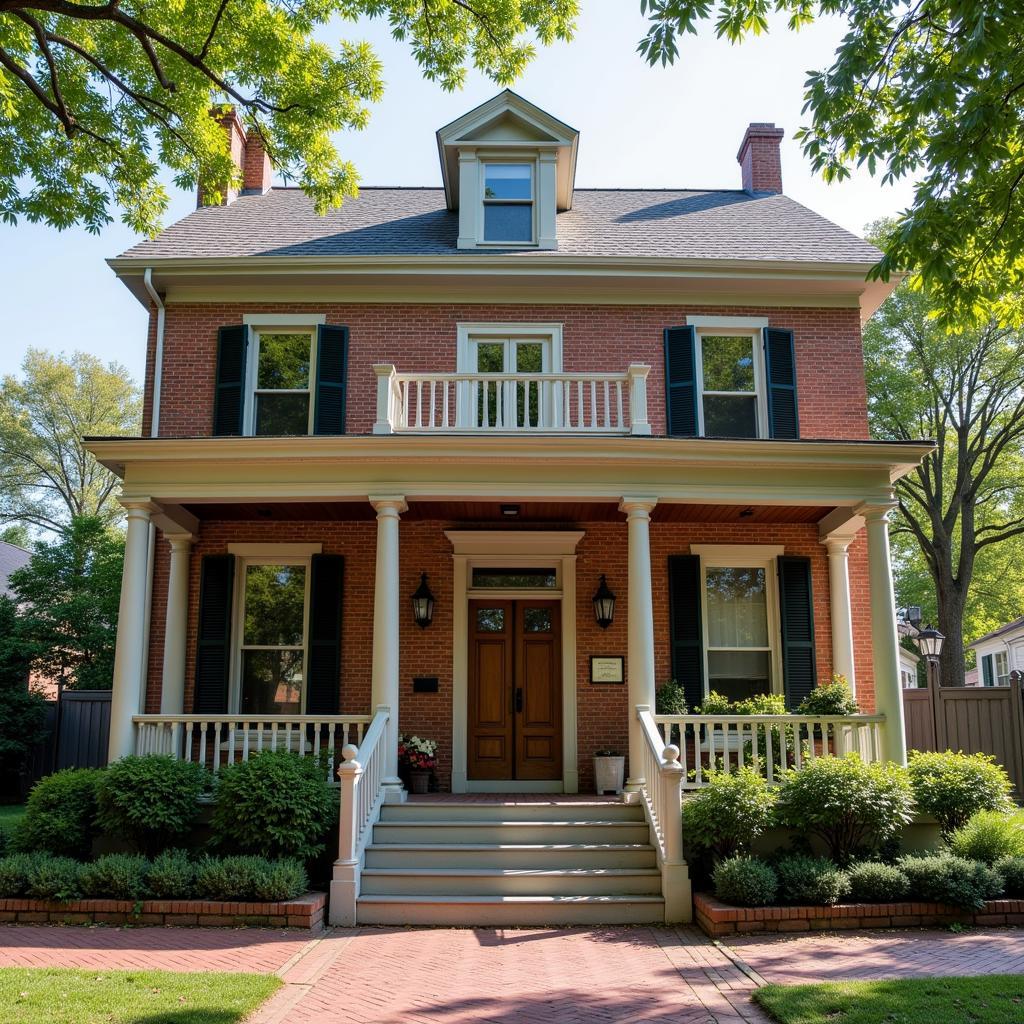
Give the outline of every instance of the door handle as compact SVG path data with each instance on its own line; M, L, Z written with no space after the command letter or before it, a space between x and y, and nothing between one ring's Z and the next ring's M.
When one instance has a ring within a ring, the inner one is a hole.
M520 687L516 687L514 694L514 712L522 712L523 708L523 689Z

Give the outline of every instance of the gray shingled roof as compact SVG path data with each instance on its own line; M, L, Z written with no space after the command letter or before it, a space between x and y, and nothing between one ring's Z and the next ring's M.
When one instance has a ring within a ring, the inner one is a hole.
M573 209L557 215L558 251L509 250L523 259L541 256L629 257L855 263L875 263L880 255L876 248L783 195L753 194L740 191L575 189ZM242 196L228 206L200 208L151 240L140 242L122 255L137 259L275 256L393 256L465 255L456 248L458 216L446 209L443 188L365 188L340 209L318 217L304 193L294 188L275 188L265 195Z
M20 547L4 541L0 541L0 596L10 595L8 584L9 575L17 569L28 563L31 557L31 553Z

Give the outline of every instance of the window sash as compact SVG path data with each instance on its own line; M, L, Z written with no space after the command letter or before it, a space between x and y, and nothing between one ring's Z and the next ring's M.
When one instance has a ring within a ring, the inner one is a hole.
M535 245L537 231L535 205L536 201L536 170L533 161L499 160L486 160L481 163L480 183L481 207L481 218L479 230L479 245ZM531 230L529 239L515 239L485 238L486 210L487 206L529 206ZM487 192L487 175L489 166L506 166L506 165L526 167L529 171L529 196L516 198L488 197Z
M316 326L312 324L291 326L283 325L251 326L251 350L246 369L246 397L244 415L244 436L256 436L257 418L257 401L260 396L296 395L309 395L306 434L297 436L311 436L314 431L315 403L314 399L318 369L317 364L318 351ZM262 334L308 334L310 347L308 386L304 388L267 388L258 386L260 346Z
M705 422L704 397L733 397L754 401L755 411L756 438L764 438L768 436L767 394L762 337L761 331L746 328L714 327L699 327L695 332L695 383L697 395L698 436L707 436ZM704 338L734 336L751 339L754 376L754 389L745 391L724 391L704 388Z

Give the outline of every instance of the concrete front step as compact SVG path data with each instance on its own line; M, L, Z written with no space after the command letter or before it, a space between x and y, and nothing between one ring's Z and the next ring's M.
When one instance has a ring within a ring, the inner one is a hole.
M554 821L457 821L446 820L381 822L373 826L373 844L429 843L470 844L492 843L505 845L527 843L538 844L616 843L639 844L649 842L649 828L644 822L591 820L579 821L563 820Z
M656 868L560 869L425 868L364 868L361 877L362 895L382 895L541 896L661 895L661 874Z
M366 895L357 900L357 924L477 926L554 926L578 924L629 924L656 923L664 920L664 900L659 896L627 895L584 896L528 896Z
M405 803L386 804L382 806L380 820L386 823L452 821L625 821L639 823L645 822L643 807L639 803L629 804L618 802L540 802L536 803L510 802L418 801L414 798Z
M425 868L568 869L573 868L648 868L657 866L654 849L648 843L523 843L512 845L497 843L419 843L381 844L375 840L365 851L365 868L397 867L410 869Z

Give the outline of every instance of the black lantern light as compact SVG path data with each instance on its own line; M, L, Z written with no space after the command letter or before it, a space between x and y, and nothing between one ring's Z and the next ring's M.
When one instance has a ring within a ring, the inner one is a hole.
M435 599L427 583L427 574L422 572L420 585L411 596L411 600L414 620L421 628L426 628L431 624L434 610Z
M941 654L945 636L929 625L917 632L915 640L923 656L931 663L937 662Z
M615 594L607 587L606 578L602 573L599 586L592 599L596 622L603 629L607 629L613 622L616 599Z

